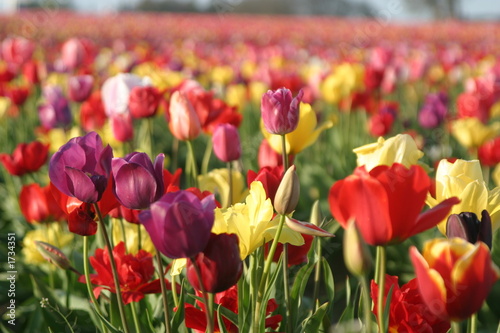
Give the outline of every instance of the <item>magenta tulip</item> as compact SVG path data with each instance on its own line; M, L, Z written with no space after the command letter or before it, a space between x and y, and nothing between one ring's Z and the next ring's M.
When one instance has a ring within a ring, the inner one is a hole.
M68 79L68 86L69 98L73 101L77 102L81 102L85 101L89 97L92 92L93 84L95 79L90 75L80 75L76 76L73 76Z
M114 193L122 205L130 209L144 209L149 207L151 203L159 199L164 193L163 167L164 159L164 154L159 154L155 160L154 165L146 153L133 152L124 158L114 158L112 161L112 172L114 179Z
M59 149L52 157L49 164L49 177L54 186L63 193L71 197L75 197L81 201L87 203L95 203L101 199L103 193L106 188L111 169L111 163L113 155L112 150L110 146L103 147L102 141L99 135L93 131L84 136L73 138Z
M38 107L38 111L39 119L43 127L48 130L55 128L66 128L72 123L72 116L68 101L63 95L62 90L59 86L49 86L44 86L43 91L44 103Z
M299 118L299 105L303 96L303 92L301 89L295 98L292 98L292 94L290 90L285 88L281 88L275 91L270 90L262 96L261 105L261 112L265 128L269 133L274 134L283 135L291 132L295 130L298 124Z
M221 124L216 127L213 133L212 140L214 152L217 157L224 162L228 162L236 160L240 158L241 154L241 146L240 139L237 128L230 124Z
M199 268L203 287L206 292L215 293L223 292L237 283L242 273L243 266L240 254L237 235L233 234L212 234L206 248L201 252L195 256L194 261ZM199 280L192 260L188 260L187 267L187 276L188 280L194 288L201 290Z
M209 241L214 220L215 200L213 194L208 196L201 200L194 193L184 190L167 193L151 205L149 210L142 211L139 215L139 220L146 228L156 249L168 257L173 259L184 258L191 258L204 250Z

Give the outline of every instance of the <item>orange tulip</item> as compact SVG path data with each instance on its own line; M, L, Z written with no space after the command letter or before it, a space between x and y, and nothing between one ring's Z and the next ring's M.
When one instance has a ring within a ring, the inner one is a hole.
M170 106L169 110L170 114L169 128L174 137L182 141L191 140L197 138L201 132L201 125L198 116L191 103L183 93L177 91L172 94L170 102Z

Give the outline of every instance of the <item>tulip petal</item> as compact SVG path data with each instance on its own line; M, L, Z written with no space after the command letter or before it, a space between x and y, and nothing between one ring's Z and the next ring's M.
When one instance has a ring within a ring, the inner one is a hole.
M143 209L148 208L150 204L154 201L157 189L157 184L153 175L145 168L141 165L133 163L134 164L125 164L116 172L115 179L115 193L120 202L127 208L136 209Z
M334 237L334 235L314 225L315 224L300 221L286 217L286 224L289 228L302 234L321 237Z
M81 170L66 166L65 170L66 174L69 179L67 183L70 193L81 201L89 203L96 203L99 199L95 184L92 181L89 176L88 176Z
M453 320L462 320L467 318L479 310L494 284L500 275L498 268L492 263L490 253L488 247L483 242L478 242L471 251L461 257L456 263L451 272L451 280L450 293L448 296L448 312Z
M431 209L427 210L419 216L413 228L409 229L408 233L404 236L407 238L417 234L433 227L448 216L453 205L460 203L460 199L453 197L443 201L439 204Z
M419 290L424 301L428 306L430 311L441 319L449 320L446 308L446 290L444 282L442 278L436 270L430 269L427 263L423 257L413 245L410 249L410 257L414 267L419 287Z

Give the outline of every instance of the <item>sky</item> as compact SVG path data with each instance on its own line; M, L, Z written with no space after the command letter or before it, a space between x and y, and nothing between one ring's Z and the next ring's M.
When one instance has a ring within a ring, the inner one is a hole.
M459 0L459 12L464 14L469 18L475 18L475 19L500 17L500 0L477 0L473 1L467 0ZM49 0L44 0L63 4L69 2L73 4L79 11L86 12L96 12L94 13L114 11L123 5L132 5L137 4L140 0ZM390 19L394 21L407 21L423 20L431 18L429 14L410 10L403 4L404 0L357 0L357 2L364 2L373 6L376 10L383 10L390 3L400 3L402 10L396 17ZM243 0L194 0L203 6L212 1L225 1L232 5ZM0 0L0 12L4 11L17 0ZM180 1L190 1L188 0L177 0Z

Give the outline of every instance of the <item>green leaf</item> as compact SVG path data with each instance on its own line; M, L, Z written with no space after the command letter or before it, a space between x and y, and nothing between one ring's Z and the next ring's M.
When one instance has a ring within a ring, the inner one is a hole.
M321 325L324 317L329 307L329 303L327 302L317 308L316 312L309 317L303 321L302 326L301 333L318 332Z
M328 298L328 302L331 303L333 302L335 294L335 289L333 273L329 264L325 258L322 258L321 261L324 283L326 290Z
M226 328L223 320L222 315L220 311L217 311L217 317L219 329L221 333L229 333ZM221 307L220 305L219 308Z
M93 306L93 303L91 307L94 312L101 320L108 329L113 333L119 333L123 332L122 330L117 328L114 326L104 317L96 310L94 304Z
M298 316L300 307L304 293L306 287L310 276L316 265L311 262L306 265L302 266L297 273L294 280L290 293L290 311L291 317L295 319L296 322L292 323L292 327L296 327L297 320L299 320Z
M392 285L387 295L386 302L384 308L383 318L384 326L387 330L388 327L390 310L390 306L394 285Z
M235 325L238 326L238 315L232 311L221 305L219 305L217 309L217 312L221 315L228 319L230 321Z
M181 284L181 289L179 297L179 304L177 308L177 311L174 312L173 317L171 321L171 324L172 332L180 332L179 327L182 325L186 325L184 324L183 324L185 320L185 308L184 303L185 305L184 294L184 283Z

